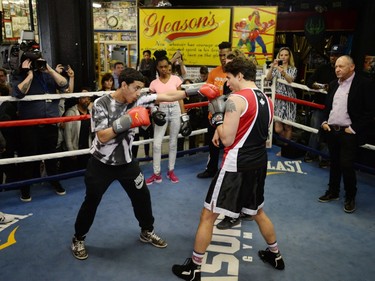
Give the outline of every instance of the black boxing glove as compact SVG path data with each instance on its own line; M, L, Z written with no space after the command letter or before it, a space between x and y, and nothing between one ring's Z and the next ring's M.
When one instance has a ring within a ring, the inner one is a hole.
M216 128L218 126L223 124L225 112L225 103L227 99L228 98L224 95L221 96L216 98L210 101L208 105L208 109L211 115L210 122L211 125Z
M152 113L152 118L155 124L159 126L162 126L166 124L166 118L165 120L166 114L164 112L157 110Z
M189 119L190 121L190 116L185 113L183 113L180 118L181 120L181 124L180 131L181 135L185 137L189 136L192 132L192 128Z

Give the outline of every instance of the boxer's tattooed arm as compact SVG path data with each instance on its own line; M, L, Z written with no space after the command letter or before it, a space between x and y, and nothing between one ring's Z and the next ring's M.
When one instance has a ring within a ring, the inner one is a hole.
M226 102L225 109L226 112L235 112L237 111L236 106L234 102L232 100L228 99Z

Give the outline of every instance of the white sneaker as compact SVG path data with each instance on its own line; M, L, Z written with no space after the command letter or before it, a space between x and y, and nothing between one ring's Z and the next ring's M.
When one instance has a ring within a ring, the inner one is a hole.
M5 213L0 212L0 224L5 224L13 221L14 219L14 217L8 214L3 214Z

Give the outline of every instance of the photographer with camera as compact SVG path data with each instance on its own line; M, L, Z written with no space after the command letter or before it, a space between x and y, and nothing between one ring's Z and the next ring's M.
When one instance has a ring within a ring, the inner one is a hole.
M19 70L13 75L12 80L13 90L12 95L20 100L18 104L19 120L44 118L59 117L59 99L50 100L50 99L26 102L21 100L27 95L53 94L59 92L63 94L68 86L67 79L50 67L46 61L42 57L37 45L33 45L26 51L24 51L21 57ZM48 124L46 125L39 125L19 127L19 137L20 145L18 153L19 157L56 152L57 141L58 137L58 129L57 124ZM20 164L21 179L25 180L40 176L40 161L28 162ZM53 175L57 173L57 159L45 160L45 167L48 175ZM21 187L21 195L20 199L25 202L31 201L30 190L30 185L25 185ZM64 195L66 192L58 181L50 181L58 195Z

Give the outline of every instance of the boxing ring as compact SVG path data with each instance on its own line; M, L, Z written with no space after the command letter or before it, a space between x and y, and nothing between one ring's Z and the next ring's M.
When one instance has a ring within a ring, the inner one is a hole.
M205 168L208 154L206 145L191 150L179 151L176 163L175 170L180 179L179 183L173 184L163 176L163 182L149 187L153 204L156 231L168 240L168 247L163 250L138 242L139 228L131 210L131 203L118 183L114 182L104 197L86 242L89 258L84 262L76 260L71 254L69 247L74 229L73 224L85 192L83 177L84 170L0 185L0 211L17 215L17 220L8 225L0 225L0 264L3 280L53 280L68 281L72 280L153 281L178 280L171 272L171 264L180 263L191 254L195 232L210 179L197 179L196 174ZM375 197L374 178L370 166L367 170L360 168L358 175L357 211L349 215L342 210L342 200L324 204L318 202L317 198L323 193L328 182L329 170L320 168L299 159L290 159L276 156L277 146L271 141L275 138L271 129L268 141L268 171L265 194L265 210L275 224L279 245L286 263L286 271L275 271L257 257L257 251L266 246L254 222L243 222L231 230L214 230L213 242L209 246L202 271L202 281L231 281L264 280L297 281L333 280L348 281L353 279L364 281L372 280L375 272L372 262L375 235L373 231L375 210L372 203ZM0 165L67 157L89 153L88 149L22 157L0 159ZM5 122L0 122L0 129L6 127L77 121L90 116L79 116ZM22 100L66 98L107 94L108 92L94 92L56 95L27 96ZM33 200L27 204L19 201L17 188L23 184L37 184L37 188L33 189ZM68 192L65 196L56 196L44 188L43 182L59 179ZM152 158L139 158L145 177L152 173ZM306 132L317 133L317 130L307 125L276 119ZM134 141L134 145L151 144L153 139ZM303 100L292 100L304 106L318 106ZM207 129L193 130L192 135L205 134ZM290 141L290 145L300 147L308 151L309 147ZM207 102L185 105L189 107L206 106ZM0 97L0 101L18 101L11 97ZM270 87L272 99L281 98ZM368 144L363 148L373 150L375 146ZM162 161L162 170L166 169L167 161ZM292 84L296 87L306 89L304 85Z
M79 116L61 117L52 118L4 121L0 121L0 129L9 127L54 124L89 119L90 115L83 115ZM0 165L13 164L35 161L41 161L49 159L69 157L74 156L88 154L90 149L80 149L82 150L60 152L38 155L0 159ZM256 77L262 91L268 93L273 101L280 99L295 103L298 105L307 106L321 110L325 107L323 105L301 99L286 97L276 93L275 89L276 81L276 77L270 86L265 86L265 76ZM52 176L27 180L19 182L0 184L0 189L12 189L25 184L32 184L44 181L62 179L82 175L85 170L81 170ZM23 102L36 100L77 98L85 96L101 96L109 93L107 92L87 92L83 93L63 94L49 94L26 96L22 99ZM318 150L313 149L305 145L281 137L273 134L272 126L270 126L269 135L267 142L267 148L272 147L272 141L273 137L294 147L320 155L329 159L329 155L325 154ZM273 121L278 121L309 133L317 134L318 130L303 124L281 119L275 116ZM277 82L282 83L303 91L312 92L327 93L323 90L309 89L306 85L295 83L289 83L285 80L277 78ZM178 156L208 150L208 146L204 146L197 148L178 152ZM207 106L208 102L185 104L186 109L198 107ZM356 167L375 174L375 167L370 167L356 163ZM134 141L133 144L138 146L153 143L153 138L144 140ZM192 132L190 136L200 135L206 133L208 129L199 129ZM11 101L15 102L19 100L12 97L0 97L0 103L7 101ZM366 144L361 147L374 151L375 145ZM146 161L153 160L149 156L137 159L140 161ZM197 84L183 85L181 86L192 87L202 85L202 82ZM168 141L169 136L165 136L162 141ZM147 87L141 90L147 92ZM167 158L166 153L161 158ZM180 133L179 138L183 138Z

